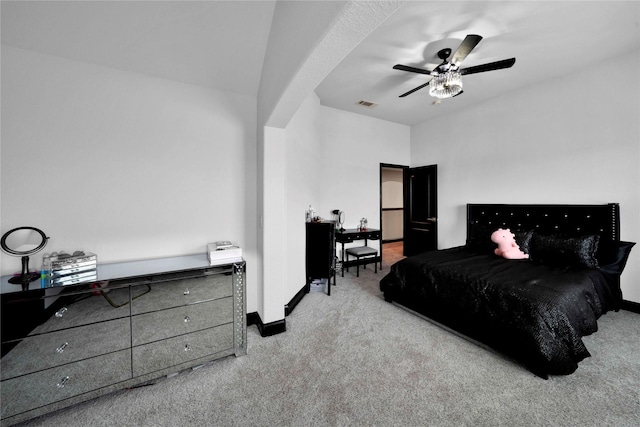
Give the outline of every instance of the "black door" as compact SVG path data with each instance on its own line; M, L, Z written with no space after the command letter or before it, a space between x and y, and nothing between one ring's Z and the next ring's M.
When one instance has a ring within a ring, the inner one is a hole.
M404 256L411 256L423 252L437 249L437 165L432 165L414 168L404 169L404 211L405 215L404 222Z

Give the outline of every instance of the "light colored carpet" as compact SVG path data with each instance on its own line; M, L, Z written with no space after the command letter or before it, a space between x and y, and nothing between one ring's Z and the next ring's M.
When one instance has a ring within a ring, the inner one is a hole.
M574 374L543 380L502 356L473 343L382 299L377 283L389 269L376 274L369 267L356 278L354 270L340 278L330 297L321 293L308 293L286 320L288 332L263 339L253 325L248 332L248 355L240 358L230 357L158 382L153 385L116 393L25 423L34 426L337 426L640 426L640 315L624 311L606 314L599 321L600 331L584 340L593 357L584 360Z

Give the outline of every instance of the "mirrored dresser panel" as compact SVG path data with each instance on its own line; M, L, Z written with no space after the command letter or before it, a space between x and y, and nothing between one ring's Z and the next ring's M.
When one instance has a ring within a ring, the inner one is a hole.
M0 396L2 425L10 425L120 389L147 383L160 377L203 364L222 357L246 355L246 290L244 261L212 267L205 254L179 257L98 265L97 280L80 284L42 288L38 279L26 289L8 282L9 277L2 277L1 312L2 344Z

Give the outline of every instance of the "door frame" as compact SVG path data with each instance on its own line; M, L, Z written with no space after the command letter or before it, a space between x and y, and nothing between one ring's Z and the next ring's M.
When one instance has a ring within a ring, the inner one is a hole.
M382 186L383 182L382 179L383 169L397 169L402 170L404 176L404 171L410 168L406 165L391 164L385 163L380 163L379 172L379 220L381 236L380 245L380 254L382 258L382 249L383 241L382 237L383 233L382 218L383 212L382 201ZM404 202L404 178L402 183L403 187L403 193L402 197ZM403 212L405 208L403 205ZM403 213L403 219L404 217L404 211Z

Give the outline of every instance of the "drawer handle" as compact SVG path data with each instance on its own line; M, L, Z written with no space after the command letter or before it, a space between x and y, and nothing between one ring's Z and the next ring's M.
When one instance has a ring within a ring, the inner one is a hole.
M58 388L64 388L66 384L67 384L70 379L69 376L65 376L57 385Z
M192 350L190 346L188 345L190 344L186 344L184 350L186 352L190 351Z
M190 292L188 288L182 293L185 295L189 295L190 293Z
M58 353L62 353L68 345L68 344L69 343L65 342L56 349L57 354Z
M68 309L67 307L63 307L55 313L55 316L59 318L62 318L64 314L68 311Z
M190 320L189 316L185 316L184 321L186 323L190 322Z

